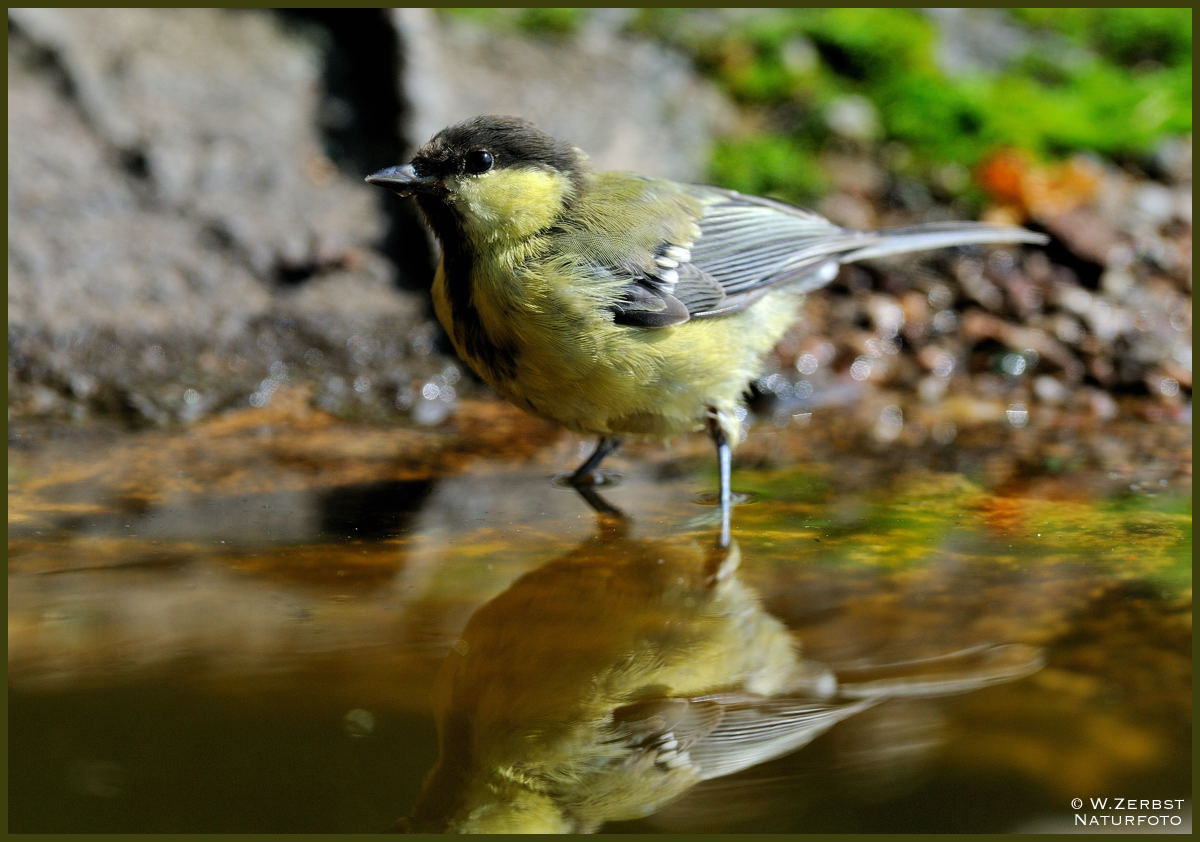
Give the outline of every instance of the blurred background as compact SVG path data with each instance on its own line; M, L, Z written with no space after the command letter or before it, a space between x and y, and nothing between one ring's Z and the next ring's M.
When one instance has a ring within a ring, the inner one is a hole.
M408 810L438 753L428 690L471 619L529 574L574 559L584 571L621 571L643 555L692 576L715 522L697 494L715 486L712 450L701 435L661 445L631 442L610 461L624 479L605 495L635 517L628 536L596 543L592 511L550 477L576 464L591 445L499 401L455 359L427 297L436 250L411 204L363 183L365 174L401 161L442 126L481 113L519 114L586 149L597 168L623 168L780 197L861 229L958 218L1021 223L1052 238L1045 248L963 248L849 267L806 308L751 391L755 429L736 453L734 533L743 558L735 589L807 658L835 667L914 662L983 644L1022 643L1045 657L1038 673L952 698L890 702L840 725L805 749L697 791L659 814L606 829L652 831L1058 831L1075 829L1071 798L1191 798L1191 482L1191 10L715 10L423 9L342 11L9 9L9 818L11 831L382 831ZM584 649L605 635L574 620L575 584L545 598L560 610L519 616L531 640ZM696 606L653 593L623 622L620 599L592 606L589 622L691 624ZM1190 829L1190 802L1173 811L1165 830Z
M804 404L845 403L884 390L883 408L960 398L967 418L1035 406L1108 418L1126 412L1158 419L1187 411L1191 385L1191 10L418 10L338 12L13 10L9 16L9 412L22 417L111 418L133 427L192 421L233 408L265 405L279 389L303 388L313 405L346 417L438 424L459 396L481 393L473 376L464 376L430 315L426 294L434 251L410 204L362 184L363 174L403 160L437 129L477 113L517 113L587 149L598 168L626 168L784 198L818 210L841 224L866 228L926 220L982 218L1016 222L1053 235L1052 245L1017 262L1012 251L939 254L846 269L830 291L814 298L759 390Z

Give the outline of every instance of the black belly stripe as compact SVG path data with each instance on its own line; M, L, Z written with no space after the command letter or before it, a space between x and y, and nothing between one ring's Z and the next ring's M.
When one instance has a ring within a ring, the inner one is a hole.
M471 275L475 257L454 213L436 200L424 200L420 205L442 246L443 270L452 326L457 341L469 357L487 370L479 373L484 375L491 374L501 379L512 379L515 374L517 353L515 348L508 344L495 342L486 330L473 301Z

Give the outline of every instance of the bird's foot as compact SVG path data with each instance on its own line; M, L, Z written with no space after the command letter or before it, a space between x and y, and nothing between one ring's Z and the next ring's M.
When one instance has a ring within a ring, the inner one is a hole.
M586 472L576 472L558 475L554 479L555 484L578 489L587 488L614 487L620 484L623 479L623 474L617 472L594 469Z
M719 506L721 503L719 492L702 492L693 496L692 501L700 505L707 506ZM731 505L737 505L753 503L759 499L758 495L752 492L743 492L735 491L731 493L730 501Z

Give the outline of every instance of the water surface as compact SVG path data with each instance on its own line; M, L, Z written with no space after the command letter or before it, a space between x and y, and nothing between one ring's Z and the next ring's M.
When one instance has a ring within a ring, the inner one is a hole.
M662 688L735 688L796 697L798 675L919 682L929 660L1000 645L1038 654L1040 670L972 666L977 682L953 695L911 694L859 710L795 750L695 786L643 818L604 824L608 831L992 831L1071 829L1073 797L1186 798L1191 790L1191 507L1189 430L1163 423L1020 429L985 423L936 440L879 442L844 429L834 411L755 431L736 456L734 485L750 498L733 515L739 564L715 577L715 510L697 499L715 483L712 459L701 437L630 448L611 460L622 480L603 494L632 517L622 526L597 516L551 477L576 462L588 444L493 404L465 404L450 426L436 431L355 426L283 402L177 431L122 433L85 428L15 427L9 450L9 640L10 830L83 832L196 831L371 832L409 814L438 755L435 714L462 735L489 722L552 722L565 734L598 696L580 688L589 675L618 675L623 663L655 658ZM453 663L471 686L518 686L503 700L437 701ZM1189 826L1188 810L1162 811Z

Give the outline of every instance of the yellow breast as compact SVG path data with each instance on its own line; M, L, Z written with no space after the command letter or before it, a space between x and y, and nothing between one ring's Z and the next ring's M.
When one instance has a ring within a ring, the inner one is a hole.
M781 290L767 295L745 310L728 316L692 321L670 328L651 329L615 324L606 305L616 294L599 280L582 281L568 271L555 272L542 265L536 273L508 268L522 263L492 260L477 264L471 273L470 314L452 294L444 271L440 268L433 288L436 313L464 360L501 395L527 410L579 432L600 435L641 435L665 437L701 427L708 407L729 411L738 404L748 383L760 373L763 358L795 318L801 297Z

